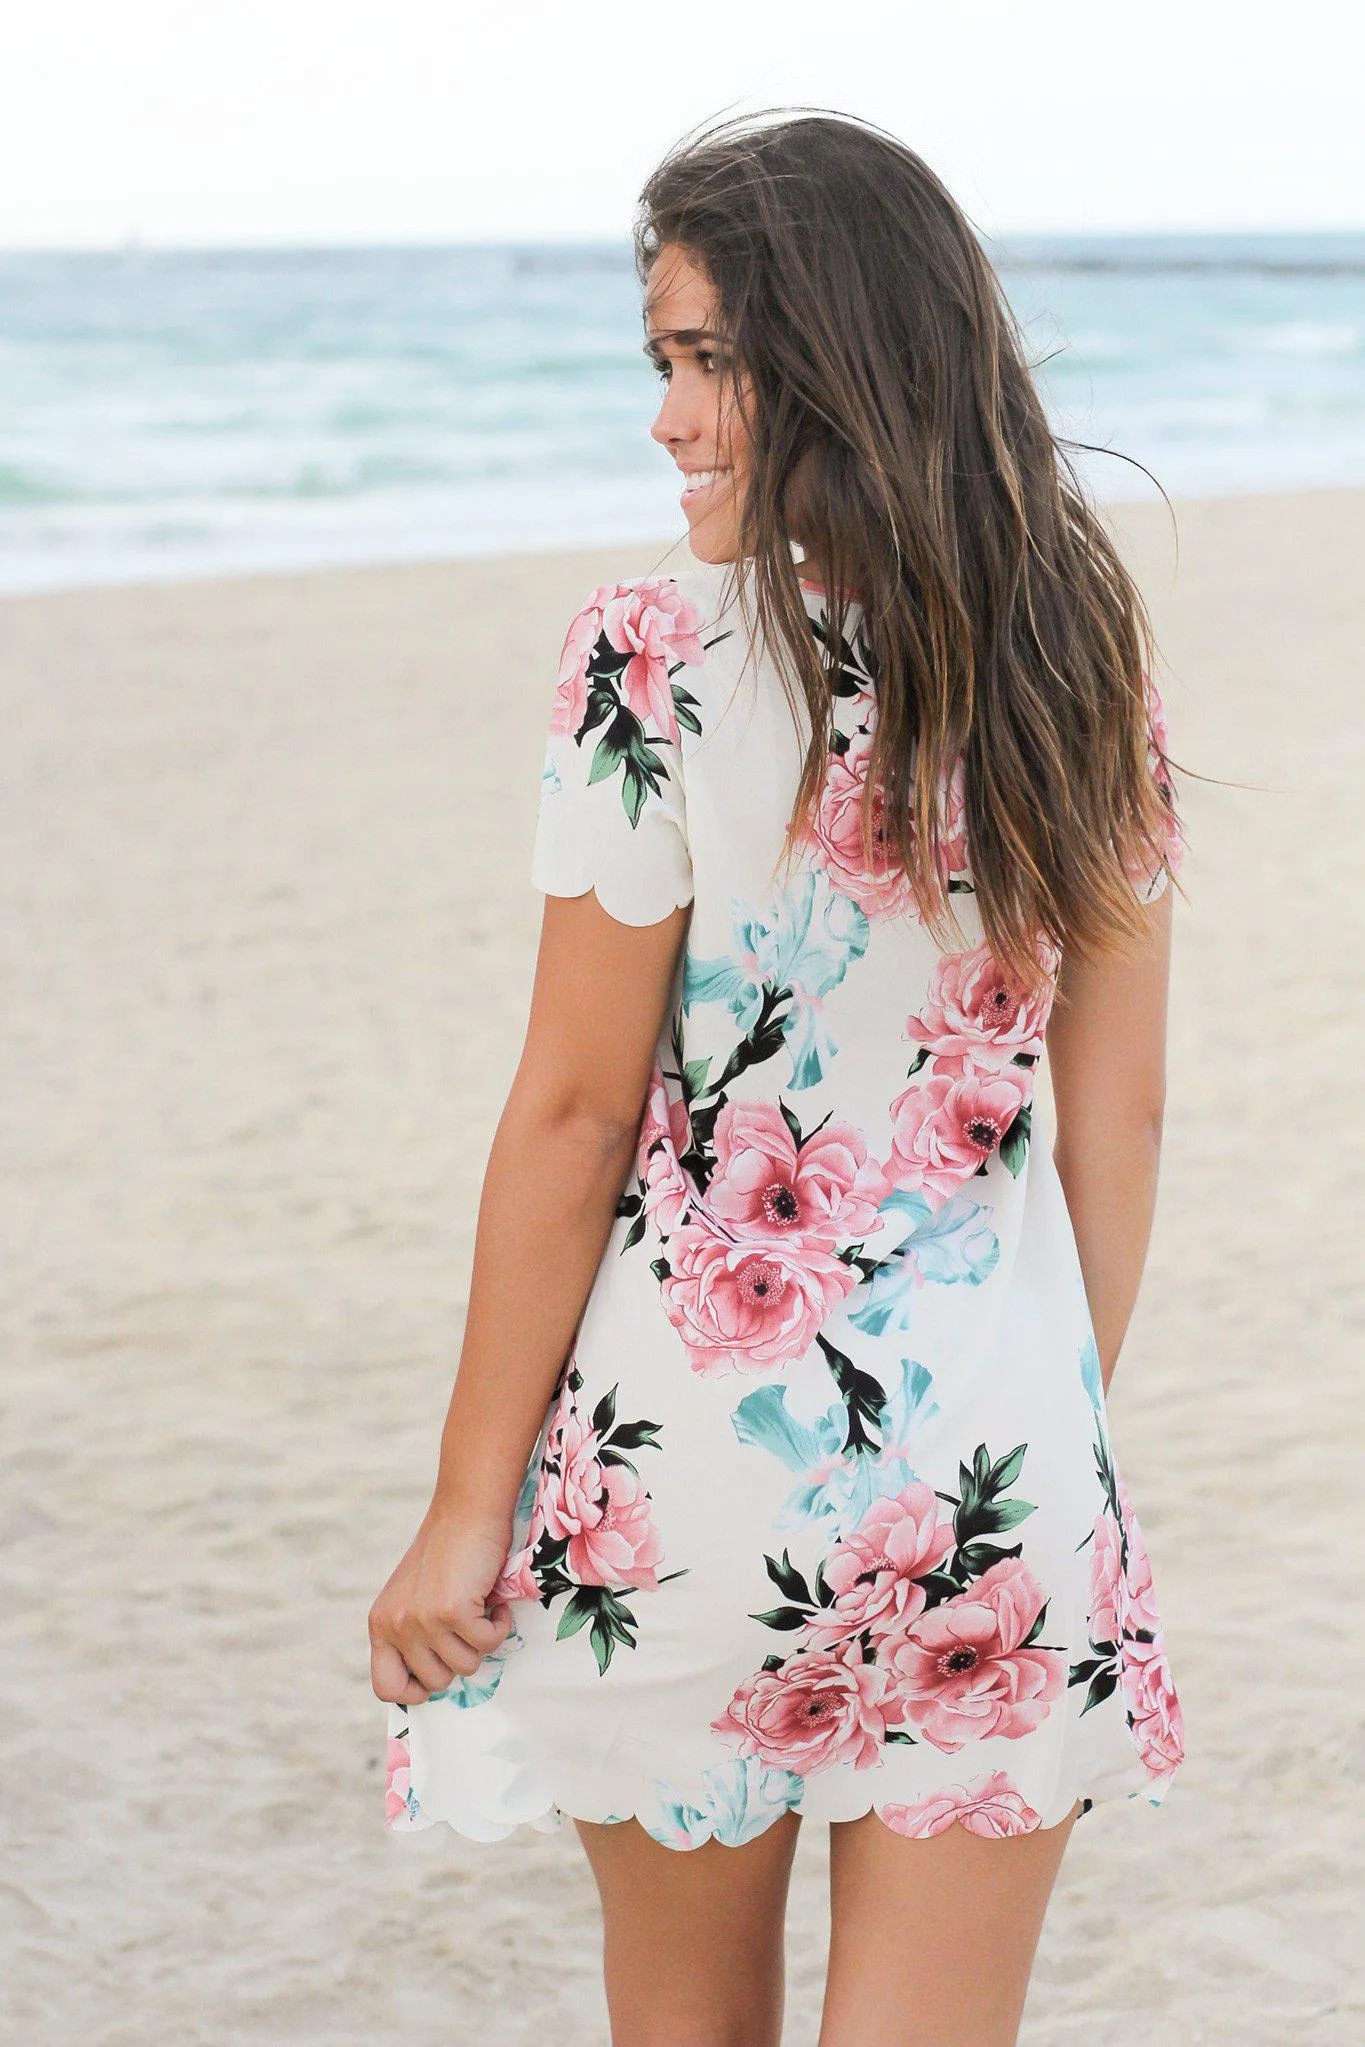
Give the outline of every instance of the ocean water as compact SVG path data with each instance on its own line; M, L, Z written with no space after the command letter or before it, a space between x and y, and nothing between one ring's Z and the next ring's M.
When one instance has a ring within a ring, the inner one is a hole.
M674 468L647 436L658 386L640 351L639 296L627 249L598 246L0 255L0 589L17 590L344 562L423 558L665 536L683 531ZM1036 239L993 250L1059 431L1144 464L1172 496L1365 482L1365 235ZM1089 482L1102 499L1153 493L1143 472L1106 452L1080 457Z

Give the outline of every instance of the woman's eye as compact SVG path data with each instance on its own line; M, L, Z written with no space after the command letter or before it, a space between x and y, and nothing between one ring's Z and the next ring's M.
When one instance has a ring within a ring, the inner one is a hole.
M704 372L709 375L714 373L716 366L716 358L713 352L706 350L698 350L697 359Z

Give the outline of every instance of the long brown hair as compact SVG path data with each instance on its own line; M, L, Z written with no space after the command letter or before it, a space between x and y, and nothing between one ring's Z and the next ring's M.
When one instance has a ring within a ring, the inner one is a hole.
M943 877L944 788L961 762L973 884L986 938L1002 966L1025 985L1040 977L1040 943L1093 956L1133 940L1141 913L1128 874L1155 870L1171 824L1164 756L1154 757L1145 685L1152 644L1143 603L1042 411L1014 319L988 260L952 196L918 156L891 136L846 116L804 112L727 121L680 143L645 184L635 234L641 280L665 245L677 245L709 275L732 356L751 463L739 513L740 587L756 633L785 654L786 682L809 712L810 738L792 823L798 833L816 803L829 763L840 642L855 592L872 658L878 714L863 819L869 858L877 803L884 856L903 862L922 916L940 934L954 925ZM817 553L825 573L830 632L823 642L811 633L790 543L795 535Z

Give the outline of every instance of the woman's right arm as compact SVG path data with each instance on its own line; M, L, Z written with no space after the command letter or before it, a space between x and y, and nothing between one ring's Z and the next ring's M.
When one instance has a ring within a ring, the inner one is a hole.
M508 1553L515 1499L600 1262L631 1164L659 1033L664 1020L689 915L683 908L648 926L627 925L607 915L592 892L574 898L547 897L524 1051L492 1146L480 1204L468 1315L432 1499L416 1537L370 1610L372 1682L379 1698L412 1705L471 1671L504 1637L511 1622L504 1608L489 1615L489 1600Z

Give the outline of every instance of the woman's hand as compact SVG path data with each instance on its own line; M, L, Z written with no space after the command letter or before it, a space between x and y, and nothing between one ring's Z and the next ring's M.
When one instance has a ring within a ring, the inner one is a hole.
M504 1601L491 1603L493 1588L509 1553L510 1527L470 1525L467 1521L430 1515L371 1608L369 1619L372 1687L379 1699L406 1706L423 1702L430 1693L444 1690L455 1678L472 1675L483 1658L503 1642L511 1629L511 1612Z

